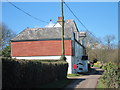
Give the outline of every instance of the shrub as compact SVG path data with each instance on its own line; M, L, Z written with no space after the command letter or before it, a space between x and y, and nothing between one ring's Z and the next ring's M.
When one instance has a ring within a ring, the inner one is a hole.
M6 58L3 58L2 61L2 65L3 63L2 67L3 71L2 75L3 81L2 86L3 84L3 88L39 88L41 85L49 83L55 81L59 80L66 79L67 75L68 63L64 61L54 61L56 62L52 61L53 62L49 61L47 62L46 60L45 62L38 60L14 60Z
M11 46L7 46L3 49L2 54L2 56L6 57L10 57L11 53Z
M106 64L106 66L105 64L103 68L104 70L103 76L101 78L102 82L105 84L106 88L116 88L120 87L120 73L116 64L110 62Z

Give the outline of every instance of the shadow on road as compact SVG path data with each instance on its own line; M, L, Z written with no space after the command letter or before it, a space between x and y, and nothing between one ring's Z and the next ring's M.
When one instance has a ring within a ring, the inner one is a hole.
M65 90L68 89L72 89L76 87L76 85L77 85L81 82L85 80L85 79L72 78L67 79L74 82L72 83L65 88Z
M99 68L93 67L94 68L90 68L88 72L80 73L78 74L83 75L102 75L104 71L103 70Z

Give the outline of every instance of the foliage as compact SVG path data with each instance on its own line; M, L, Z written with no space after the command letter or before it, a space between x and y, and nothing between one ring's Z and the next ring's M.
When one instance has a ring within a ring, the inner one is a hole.
M110 62L108 63L107 64L103 66L104 72L102 77L101 78L102 82L105 84L106 88L116 88L120 87L120 74L118 68L119 67L115 64Z
M11 55L11 46L7 46L3 49L2 54L2 56L6 57L10 57Z
M104 88L102 89L104 90L105 86L103 82L102 83L101 79L99 79L97 85L96 89L97 88L102 88L100 89Z
M93 61L95 58L99 60L97 61L100 61L104 63L112 61L111 62L119 63L118 62L118 49L116 48L114 49L109 50L107 49L94 49L88 52L88 56L90 61Z
M62 80L67 78L67 75L68 63L64 61L47 62L45 62L38 60L18 60L14 59L2 58L2 72L3 84L2 82L3 88L38 88L45 84L50 83L56 81Z

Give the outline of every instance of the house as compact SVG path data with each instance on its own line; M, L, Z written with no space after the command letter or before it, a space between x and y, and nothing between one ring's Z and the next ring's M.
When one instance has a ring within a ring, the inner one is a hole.
M19 34L11 40L11 54L12 58L21 59L60 59L61 55L61 46L62 48L61 39L61 35L62 27L61 25L62 19L63 18L59 17L56 25L55 23L51 28L48 24L48 27L42 28L28 28L24 30ZM88 70L87 67L88 63L87 65L88 60L86 59L84 59L84 49L85 47L79 42L80 40L80 32L79 32L75 23L74 20L66 20L64 24L65 26L65 32L64 30L65 36L64 34L65 41L64 39L65 47L65 55L67 59L66 61L69 63L68 73L71 74L71 73L84 72ZM75 69L74 70L74 65L77 65L77 68Z

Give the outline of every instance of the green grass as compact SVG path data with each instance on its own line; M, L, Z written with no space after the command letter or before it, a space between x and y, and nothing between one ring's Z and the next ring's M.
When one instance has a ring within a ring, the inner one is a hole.
M105 88L105 86L103 82L102 82L99 78L98 83L96 88Z
M98 67L99 69L100 65L95 65L92 67Z
M63 80L56 81L45 85L40 86L40 88L64 88L72 82L75 80L69 79L65 79Z
M77 74L68 74L67 77L74 77L81 76L83 75Z

